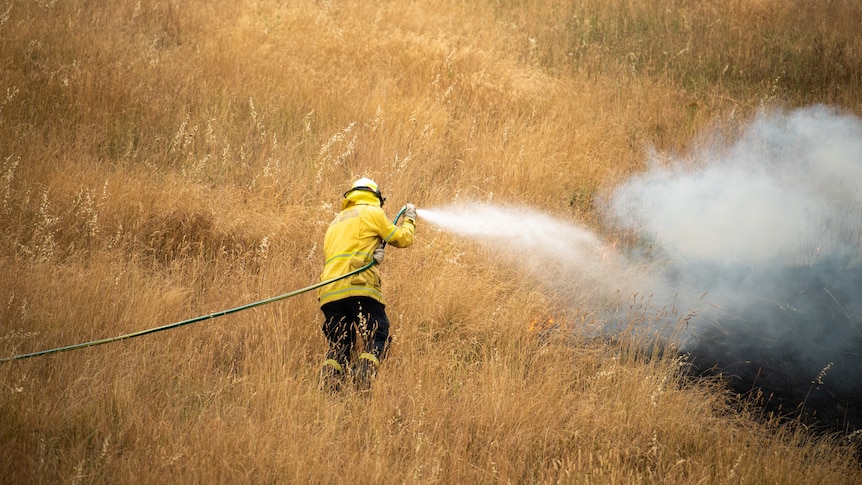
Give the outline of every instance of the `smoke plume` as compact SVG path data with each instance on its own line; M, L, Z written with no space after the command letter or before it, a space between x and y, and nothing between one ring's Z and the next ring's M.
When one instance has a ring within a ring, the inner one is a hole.
M620 185L606 202L607 223L638 235L637 259L662 268L659 297L673 299L676 307L699 307L685 332L683 346L696 366L734 377L738 390L762 389L773 403L786 409L816 412L833 426L848 429L862 427L862 235L862 120L820 105L791 112L761 113L730 146L717 139L709 147L684 157L652 155L652 168Z

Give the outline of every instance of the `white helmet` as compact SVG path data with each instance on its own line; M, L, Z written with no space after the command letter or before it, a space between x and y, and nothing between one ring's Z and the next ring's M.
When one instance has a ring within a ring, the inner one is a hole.
M364 177L355 181L352 186L351 189L344 193L344 198L351 192L355 190L361 190L371 192L376 195L380 202L381 208L385 201L385 199L380 191L376 182L369 178Z

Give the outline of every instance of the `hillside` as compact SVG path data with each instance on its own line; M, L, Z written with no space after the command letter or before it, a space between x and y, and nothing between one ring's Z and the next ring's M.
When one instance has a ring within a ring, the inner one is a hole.
M420 0L358 1L37 0L0 2L0 263L6 275L0 289L0 358L149 329L279 295L317 283L323 262L322 238L351 182L366 175L381 184L390 218L408 201L442 220L419 219L414 247L388 251L381 270L395 342L370 392L321 393L317 381L326 345L313 292L156 334L83 349L0 363L0 475L3 483L861 483L858 387L836 387L837 378L858 376L862 304L853 290L860 280L859 126L862 113L862 6L854 2L745 2ZM796 336L822 343L802 318L807 304L833 319L839 341L822 344L841 359L791 362L800 353L791 344L757 357L805 389L804 402L732 386L737 377L757 380L760 369L713 367L692 377L691 350L712 359L750 359L739 342L786 342ZM722 239L735 224L695 232L695 224L716 221L712 201L762 230L754 193L811 217L801 227L823 239L787 236L781 224L764 228L802 253L791 270L760 266L753 258L727 264L704 240L755 258L747 239ZM743 307L730 297L696 307L702 283L712 293L787 304L774 317L795 327L747 338L774 305ZM490 238L442 222L483 208ZM799 280L799 285L760 295L764 281ZM828 424L804 412L825 398ZM824 158L835 162L827 174L816 169ZM820 212L793 204L809 200Z

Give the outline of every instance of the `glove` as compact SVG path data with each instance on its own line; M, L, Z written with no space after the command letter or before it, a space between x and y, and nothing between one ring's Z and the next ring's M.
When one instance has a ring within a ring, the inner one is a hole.
M373 255L372 256L378 265L383 263L384 257L384 246L382 245L373 251Z
M410 221L416 222L417 216L415 205L411 203L407 203L404 207L404 215L405 219L412 220Z

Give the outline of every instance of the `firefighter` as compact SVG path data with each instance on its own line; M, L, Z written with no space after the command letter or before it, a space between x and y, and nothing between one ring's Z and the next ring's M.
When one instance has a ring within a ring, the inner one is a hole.
M369 178L359 178L343 196L342 209L329 226L324 237L324 250L325 262L320 281L335 278L367 265L374 259L377 263L364 271L318 288L318 297L324 317L322 330L330 345L321 371L321 388L336 392L342 385L348 372L352 374L359 389L367 389L387 351L390 340L389 330L390 324L385 311L385 301L382 295L378 265L383 262L385 244L401 248L410 247L413 242L417 216L414 204L406 204L403 214L404 220L399 228L386 215L382 207L385 200L377 184ZM351 353L360 353L351 367ZM361 340L365 347L354 349Z

